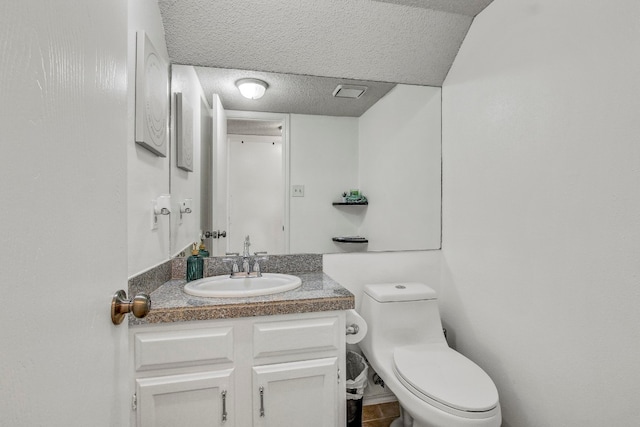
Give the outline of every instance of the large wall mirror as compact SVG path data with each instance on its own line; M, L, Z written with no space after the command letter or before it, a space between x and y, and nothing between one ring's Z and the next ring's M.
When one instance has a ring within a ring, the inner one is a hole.
M273 253L321 253L439 249L441 239L441 88L433 87L204 67L192 67L210 110L200 99L194 102L194 108L200 106L201 132L193 132L202 138L199 211L201 228L206 231L225 231L226 237L208 241L212 256L241 251L244 236L251 235L251 250ZM244 78L257 79L267 83L266 93L259 99L247 99L242 97L235 82ZM351 190L358 190L368 203L352 203ZM184 66L180 66L182 75L171 80L184 83ZM172 174L172 189L181 187ZM349 194L345 204L343 198L345 191ZM174 253L183 248L171 247Z

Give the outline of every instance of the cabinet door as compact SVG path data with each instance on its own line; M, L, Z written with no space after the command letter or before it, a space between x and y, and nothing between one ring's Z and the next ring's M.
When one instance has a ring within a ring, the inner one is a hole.
M234 394L232 389L233 383L232 377L233 369L219 371L145 378L136 380L137 406L137 427L167 427L186 426L193 427L234 426L233 414L229 412L233 404Z
M255 427L333 427L337 426L338 402L338 383L337 372L338 362L337 358L327 358L314 360L259 366L253 368L253 415Z

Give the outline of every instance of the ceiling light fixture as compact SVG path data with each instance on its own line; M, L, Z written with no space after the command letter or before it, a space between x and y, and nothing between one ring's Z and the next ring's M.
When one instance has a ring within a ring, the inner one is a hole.
M247 78L245 79L240 79L235 83L239 90L242 95L246 98L255 100L260 98L264 95L267 88L268 88L268 84L262 80Z

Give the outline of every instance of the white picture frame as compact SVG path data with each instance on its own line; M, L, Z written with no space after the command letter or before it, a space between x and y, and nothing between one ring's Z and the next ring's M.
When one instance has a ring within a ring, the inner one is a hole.
M193 172L194 167L193 156L193 111L190 105L183 98L182 93L176 91L175 96L175 103L176 151L177 167L189 172Z
M166 157L168 144L169 102L169 68L167 63L158 52L144 31L137 31L136 36L136 53L135 116L135 142L142 146L160 157Z

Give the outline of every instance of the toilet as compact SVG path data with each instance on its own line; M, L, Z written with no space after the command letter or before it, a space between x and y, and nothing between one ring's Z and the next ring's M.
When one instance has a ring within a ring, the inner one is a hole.
M398 399L403 413L402 420L394 420L393 427L499 427L501 423L501 412L497 390L492 380L480 367L448 346L444 336L439 313L437 295L433 289L422 283L369 284L365 286L360 312L368 326L368 332L359 345L370 364Z

